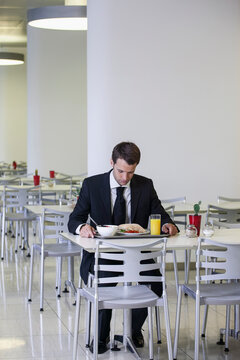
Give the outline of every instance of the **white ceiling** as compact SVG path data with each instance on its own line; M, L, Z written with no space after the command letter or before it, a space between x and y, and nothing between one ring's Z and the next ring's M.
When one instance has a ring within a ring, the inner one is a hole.
M64 0L0 0L0 51L3 51L10 47L26 47L27 39L27 30L26 32L27 24L27 9L45 6L60 5L64 5Z

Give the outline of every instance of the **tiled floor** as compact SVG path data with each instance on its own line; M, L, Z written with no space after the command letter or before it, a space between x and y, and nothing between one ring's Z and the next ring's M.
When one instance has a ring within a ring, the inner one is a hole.
M37 261L34 270L35 275L33 286L32 302L28 303L27 299L28 289L28 279L30 259L26 257L26 252L20 251L15 255L14 250L13 239L8 238L8 249L4 260L0 262L1 271L0 276L0 359L37 359L43 359L47 360L60 359L68 360L72 358L73 334L75 311L73 293L62 294L61 298L56 298L55 281L55 259L46 259L44 306L44 312L39 312L39 261ZM235 360L240 359L240 342L230 338L230 351L227 355L224 351L224 347L216 345L220 328L224 327L225 317L224 307L211 307L208 320L207 335L200 348L200 359ZM184 296L182 309L180 337L179 342L178 360L188 360L193 359L194 347L194 301ZM168 291L172 338L174 333L174 328L176 301L176 291L172 272L167 272ZM78 355L78 359L91 359L92 355L84 345L84 333L85 313L83 304L81 313ZM167 360L167 352L164 319L163 313L161 311L162 329L162 344L157 346L155 338L154 353L154 359ZM133 355L122 348L119 352L109 351L103 355L99 355L99 359L118 360L134 359ZM112 326L117 333L121 332L122 315L119 310L114 314ZM144 334L146 346L139 351L142 359L148 359L147 334L147 329L145 325ZM78 274L79 262L75 261L76 283ZM66 266L64 266L63 278L66 278ZM180 271L180 279L183 279L183 273ZM195 274L191 271L191 277Z

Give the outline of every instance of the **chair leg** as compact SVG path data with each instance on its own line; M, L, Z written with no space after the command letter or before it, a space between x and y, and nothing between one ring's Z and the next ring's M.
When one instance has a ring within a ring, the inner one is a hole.
M160 344L161 344L161 327L160 320L159 307L157 306L155 306L155 314L156 320L157 336L157 340L158 338L157 343Z
M153 360L153 332L152 315L152 307L148 307L148 323L149 339L149 359L152 360Z
M189 280L189 272L190 264L191 254L191 250L189 249L187 250L185 250L185 284L188 284Z
M74 332L73 349L73 360L76 360L77 358L77 354L78 336L79 327L80 315L80 299L81 301L80 289L77 290L76 299L76 304L75 321Z
M16 225L15 240L15 253L17 253L18 249L18 239L19 229L19 225L17 221Z
M165 291L163 292L164 310L165 321L166 333L167 340L168 352L168 359L171 360L173 359L172 346L171 336L170 325L169 312L168 308L168 304L167 295Z
M202 332L201 336L204 337L205 337L206 330L206 326L207 322L208 312L209 306L207 305L205 305L204 312L204 316L202 328Z
M30 266L29 281L29 285L28 300L29 302L33 301L31 300L32 294L32 287L33 275L33 271L34 255L34 247L32 244L31 251L31 259Z
M86 320L86 329L85 342L85 346L88 347L90 346L90 341L91 325L92 308L92 305L90 301L87 301L87 305Z
M57 295L60 299L61 295L61 286L62 270L62 257L56 259L57 265L56 271L57 279Z
M174 344L173 358L176 360L177 358L177 351L179 335L180 317L181 313L181 309L182 291L182 287L180 284L178 291L177 305L176 314L175 327Z
M4 257L4 249L5 233L5 219L3 215L2 223L2 227L1 242L1 258L3 261Z
M97 360L98 356L98 303L96 299L95 298L94 305L94 341L93 348L94 360Z
M200 321L200 297L198 292L196 295L195 313L195 351L194 360L198 360L199 358L199 345Z
M92 307L92 303L89 301L87 301L86 321L86 331L85 342L85 346L88 347L90 346L90 341L91 325ZM88 287L92 287L92 278L90 275L88 278ZM81 280L81 284L82 286L82 281ZM83 287L81 286L80 286L81 289Z
M43 306L44 290L44 259L45 261L44 256L44 255L45 254L41 253L41 262L40 279L40 311L43 311Z
M230 311L231 307L232 306L228 305L226 307L226 318L225 335L225 347L224 351L227 352L229 352L229 336L230 320Z
M173 254L173 258L174 270L175 277L176 289L177 295L178 293L179 282L178 277L178 270L177 263L176 252L174 249L172 253Z

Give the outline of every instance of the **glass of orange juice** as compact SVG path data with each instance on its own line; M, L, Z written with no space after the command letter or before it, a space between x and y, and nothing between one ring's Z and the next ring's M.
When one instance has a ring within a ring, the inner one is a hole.
M150 217L150 229L151 235L160 235L161 231L161 215L159 214L151 214Z

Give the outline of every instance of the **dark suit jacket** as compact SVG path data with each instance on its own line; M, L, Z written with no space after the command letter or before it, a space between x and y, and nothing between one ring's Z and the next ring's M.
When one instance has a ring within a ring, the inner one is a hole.
M110 172L86 178L83 183L77 203L69 218L68 227L69 231L74 234L78 226L83 223L86 223L89 215L99 224L112 224L111 203L111 193L109 176ZM131 222L139 224L144 228L147 228L150 214L161 214L161 225L173 222L162 206L160 201L153 186L152 180L145 177L134 174L134 175L131 181ZM94 256L95 255L84 251L80 270L81 276L85 283L87 283L89 269ZM96 226L92 223L90 224L94 227Z

